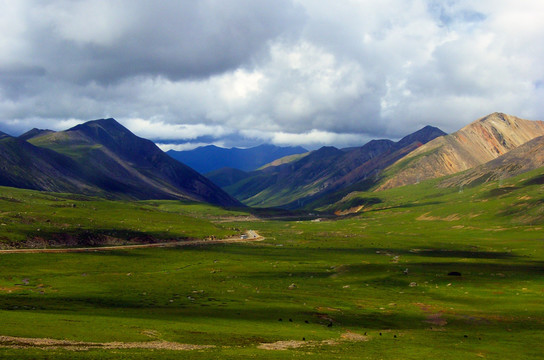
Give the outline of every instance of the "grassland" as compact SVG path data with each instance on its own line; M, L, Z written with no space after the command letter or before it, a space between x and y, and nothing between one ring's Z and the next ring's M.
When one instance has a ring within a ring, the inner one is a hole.
M132 243L141 241L197 239L213 236L221 238L237 234L238 230L210 222L219 215L234 217L248 214L196 203L165 201L112 201L79 195L51 193L0 187L0 247L13 247L33 245L38 246L67 242L73 245L99 245L103 243Z
M37 228L53 235L65 224L90 231L112 231L119 237L129 231L161 237L227 236L238 229L255 229L267 239L256 243L67 254L0 254L0 335L22 338L47 338L103 344L112 342L133 343L159 341L214 347L178 350L132 348L71 350L66 347L21 347L17 340L1 339L0 357L88 359L96 358L221 359L263 358L356 359L540 359L544 350L544 219L542 171L535 171L516 178L467 189L440 189L434 181L378 193L355 192L326 210L345 209L347 204L363 205L361 212L334 220L308 221L252 219L251 214L200 205L166 201L125 203L1 188L0 212L4 241L23 241L25 236L34 236Z

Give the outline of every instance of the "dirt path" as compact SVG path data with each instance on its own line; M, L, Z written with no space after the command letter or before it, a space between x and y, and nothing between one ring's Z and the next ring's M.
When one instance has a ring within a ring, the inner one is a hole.
M30 348L53 349L60 349L76 351L81 351L93 349L148 349L175 350L179 351L184 350L198 350L212 348L216 346L212 345L205 345L185 344L173 342L161 341L137 342L109 342L105 343L85 342L62 340L43 338L27 338L7 336L0 336L0 347L7 348Z
M109 251L114 250L132 249L158 247L173 247L188 246L203 245L227 243L248 242L261 241L265 239L255 231L253 230L248 230L243 236L222 239L210 240L190 240L170 242L146 244L109 246L97 247L67 248L28 249L14 249L0 250L0 254L15 253L58 253L81 252Z

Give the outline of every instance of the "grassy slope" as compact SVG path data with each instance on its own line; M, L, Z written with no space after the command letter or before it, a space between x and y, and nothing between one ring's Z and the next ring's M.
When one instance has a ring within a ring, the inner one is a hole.
M18 254L0 255L0 334L4 335L94 341L145 341L157 338L185 343L218 345L216 349L182 352L132 350L72 352L60 350L0 349L0 356L43 358L50 356L58 358L225 358L406 359L441 358L539 359L544 349L541 340L544 335L544 251L542 247L544 190L541 184L542 170L505 181L471 189L435 189L432 182L370 195L382 199L360 215L336 221L311 222L277 221L222 223L226 227L254 228L268 238L261 243L173 249L151 249L85 254ZM339 339L347 330L368 335L367 342L345 342L281 351L259 350L256 344L281 340L312 340ZM224 216L220 210L190 208L193 214L218 211L214 216ZM171 202L161 203L159 209L184 208ZM459 271L463 276L447 276L450 271ZM367 198L369 194L359 192L358 197Z
M210 205L172 201L144 201L134 202L112 201L77 195L39 192L5 187L0 187L0 243L15 245L19 242L38 237L48 240L63 234L77 237L83 234L101 234L125 240L146 235L150 235L158 239L199 238L214 235L219 238L232 235L233 231L222 226L216 225L205 219L209 214L238 215L235 211L230 212Z
M310 154L310 152L306 152L306 153L290 155L281 158L273 161L273 162L266 164L257 169L257 170L261 170L271 166L277 166L297 161L305 157Z

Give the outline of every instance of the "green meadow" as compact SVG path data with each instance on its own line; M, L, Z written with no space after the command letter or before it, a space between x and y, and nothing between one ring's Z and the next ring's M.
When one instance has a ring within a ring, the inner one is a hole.
M260 242L72 253L0 253L0 358L65 359L153 358L160 359L283 359L287 358L338 359L541 359L544 352L544 170L506 180L468 188L442 189L433 181L377 193L355 192L336 203L319 209L329 214L312 220L266 218L266 211L227 210L204 205L167 201L119 202L62 194L51 194L5 188L0 189L0 242L11 247L30 238L52 239L64 232L84 242L89 233L129 241L151 235L156 240L223 238L251 228L266 238ZM188 350L129 348L71 347L56 345L26 346L19 338L44 338L96 344L161 342L196 345ZM363 206L358 213L335 217L329 213Z

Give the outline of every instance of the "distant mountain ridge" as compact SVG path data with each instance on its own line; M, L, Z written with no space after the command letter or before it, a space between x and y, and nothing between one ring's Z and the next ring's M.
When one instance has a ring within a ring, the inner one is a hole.
M459 187L505 178L544 166L544 122L527 120L501 113L493 113L477 120L449 135L435 127L427 126L395 142L390 140L373 140L360 147L343 149L327 146L311 152L280 157L254 171L244 171L232 168L222 168L208 173L207 178L162 152L153 142L138 137L113 119L94 120L60 132L34 129L16 138L0 132L0 185L61 192L68 192L116 198L137 199L182 199L207 202L223 206L241 206L241 202L249 206L264 207L280 207L288 209L326 207L327 203L336 202L355 191L378 191L452 174L440 182L438 186ZM272 153L275 147L261 146L259 152L268 149ZM211 154L219 148L210 147Z
M3 170L0 185L19 187L49 191L78 193L117 198L140 199L181 199L205 202L223 206L241 206L241 204L203 176L187 166L173 159L160 150L153 142L136 136L112 118L90 121L76 126L65 131L54 132L44 131L32 131L21 138L7 137L0 140L0 166Z
M396 142L389 140L373 140L363 146L346 151L331 147L323 147L310 153L302 158L276 166L269 166L260 170L248 173L244 176L238 173L234 176L229 177L224 174L220 170L208 175L211 180L221 185L231 195L250 206L298 208L324 195L345 187L356 184L372 176L419 146L445 133L437 128L428 126ZM235 183L228 183L227 179L233 179Z
M378 186L377 190L381 190L416 183L424 180L452 174L472 168L492 160L512 150L536 137L544 135L544 122L527 120L501 113L494 113L475 121L456 132L449 135L436 138L398 161L385 171L385 179L382 184Z
M204 174L226 167L246 171L251 171L280 158L290 155L305 153L308 151L301 147L280 147L268 144L264 144L254 147L245 149L237 148L222 148L212 145L197 148L192 150L182 151L168 150L167 154L189 166L201 173Z

